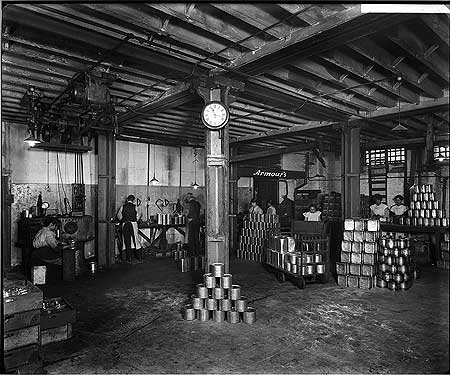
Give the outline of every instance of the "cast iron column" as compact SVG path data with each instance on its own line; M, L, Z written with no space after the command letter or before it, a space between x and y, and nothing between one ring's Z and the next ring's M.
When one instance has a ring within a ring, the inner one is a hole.
M227 124L226 126L219 130L206 130L206 162L205 175L206 179L205 183L206 197L206 247L207 269L209 269L209 265L216 262L224 263L226 272L229 272L229 128ZM221 101L228 106L228 89L218 88L209 89L209 101Z
M350 126L347 122L343 127L342 132L342 151L343 179L342 183L343 201L343 212L345 218L356 217L360 216L360 125L354 125Z

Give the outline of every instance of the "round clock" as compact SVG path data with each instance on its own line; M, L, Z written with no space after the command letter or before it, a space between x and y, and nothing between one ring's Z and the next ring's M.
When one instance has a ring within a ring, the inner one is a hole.
M222 102L216 101L212 101L207 103L204 107L202 111L202 121L206 127L210 129L215 130L222 128L226 125L230 117L228 109Z

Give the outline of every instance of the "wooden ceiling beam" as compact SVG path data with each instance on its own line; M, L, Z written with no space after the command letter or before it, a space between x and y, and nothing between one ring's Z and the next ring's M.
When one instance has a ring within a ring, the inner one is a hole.
M254 75L285 64L299 56L306 57L324 52L337 46L390 26L406 18L405 15L394 15L362 14L359 5L354 6L338 13L312 26L293 31L288 38L281 40L270 42L260 48L258 51L247 53L228 64L228 68L248 74ZM219 69L214 69L213 72L217 74L224 72Z
M128 113L122 115L118 117L119 125L122 126L128 124L133 121L136 121L140 118L144 118L152 114L158 113L198 99L198 95L193 88L191 83L183 83L167 91L158 99L145 103L145 102L135 107Z
M207 32L235 43L245 38L251 36L243 30L231 25L223 19L205 15L199 8L200 4L193 3L194 6L190 9L189 13L186 12L186 5L182 3L148 3L147 6L170 15L197 27ZM256 36L241 43L244 48L248 50L256 50L265 41L260 37Z
M436 14L425 14L420 16L420 19L427 25L429 29L433 31L433 33L439 37L440 39L448 48L450 44L449 38L450 21L448 17L442 17Z
M168 48L171 43L177 42L181 42L196 48L203 46L202 50L206 51L210 54L222 50L227 47L230 43L226 43L224 38L221 42L208 38L200 33L196 33L190 28L183 28L178 26L179 23L168 22L164 23L165 18L157 15L148 11L152 9L143 3L136 3L131 6L119 3L111 4L91 3L93 4L83 4L83 6L102 13L103 15L114 17L122 21L154 33L157 38L161 35L167 38ZM241 55L241 51L231 46L218 55L228 60L233 59Z
M429 46L427 46L416 36L408 29L402 25L398 25L395 34L386 35L387 40L388 39L417 60L425 66L438 77L446 82L449 82L449 71L448 60L444 61L438 54L434 54L431 56L426 56L426 52Z
M375 111L368 113L364 116L370 119L377 119L398 118L399 112L401 116L413 116L417 114L421 114L433 111L439 111L443 109L447 109L449 105L449 97L445 97L426 101L416 104L404 104L400 106L400 111L396 108L387 108L379 109ZM360 119L350 118L350 121L360 121Z
M276 109L272 110L251 105L244 102L235 102L231 104L231 108L235 108L244 112L248 112L249 118L255 118L252 116L257 115L262 116L282 121L288 121L292 125L300 125L306 123L306 121L299 118L299 117L286 114L286 113L277 112Z
M262 133L249 135L248 136L237 138L239 139L230 140L230 144L238 144L249 143L266 139L273 137L277 137L289 135L290 136L296 136L300 134L309 130L318 131L318 130L331 129L333 125L337 125L337 122L310 122L303 125L293 126L289 128L270 131Z
M297 18L309 25L313 25L321 21L324 17L320 10L320 6L314 6L313 8L303 13L296 15L296 19ZM279 7L292 14L296 13L303 10L309 6L308 4L277 4Z
M348 45L351 50L373 62L395 75L401 74L404 80L409 84L423 91L432 97L435 98L441 97L443 93L441 88L435 83L426 79L418 84L421 73L418 72L410 66L403 62L400 66L395 64L397 56L393 56L386 50L368 38L364 38ZM401 97L409 102L418 101L414 98L417 95L406 87L401 87L400 92ZM385 85L381 83L379 85L389 91L398 96L398 90L396 90L390 85ZM367 76L376 79L372 70ZM408 98L404 97L408 94Z
M121 130L121 134L117 136L117 140L122 140L126 139L126 136L137 137L136 141L140 140L146 143L159 144L161 145L174 146L203 147L203 140L192 141L185 139L182 137L161 137L161 133L153 133L125 127Z
M339 87L335 87L329 84L330 82L330 78L325 78L325 73L320 71L325 69L322 67L307 68L310 64L307 62L301 64L301 66L295 65L295 70L287 68L275 69L268 74L282 80L299 89L305 88L313 92L315 97L327 100L332 107L336 101L362 110L373 110L377 107L372 103L366 101L358 97L354 97L350 90L347 92L339 92ZM315 76L317 79L313 79L306 75L301 73L302 71ZM336 79L329 74L328 74L334 81Z
M374 108L373 102L387 106L395 105L396 102L388 96L376 90L370 90L370 85L364 86L360 86L363 82L355 80L352 76L353 74L367 81L367 77L363 77L363 74L358 74L349 66L344 64L340 64L335 60L331 61L332 65L352 74L345 74L343 75L334 70L329 68L326 65L331 62L327 59L320 56L318 60L326 63L323 65L319 64L312 60L299 61L298 63L293 63L292 65L304 71L314 75L324 80L337 86L339 86L333 90L344 89L349 89L342 93L343 95L351 94L352 92L363 96L370 105ZM330 96L331 98L339 94ZM360 107L363 108L362 102Z
M236 155L230 157L230 162L234 163L263 158L278 155L294 152L304 151L311 150L318 147L318 142L309 142L307 143L299 144L294 146L275 148L270 150L252 153L248 153L243 155Z

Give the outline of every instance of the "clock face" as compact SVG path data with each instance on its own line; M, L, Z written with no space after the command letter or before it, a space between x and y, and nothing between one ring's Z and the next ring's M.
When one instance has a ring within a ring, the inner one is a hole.
M205 126L211 129L219 129L227 124L229 117L229 112L225 105L220 102L214 101L206 104L202 112L202 120Z

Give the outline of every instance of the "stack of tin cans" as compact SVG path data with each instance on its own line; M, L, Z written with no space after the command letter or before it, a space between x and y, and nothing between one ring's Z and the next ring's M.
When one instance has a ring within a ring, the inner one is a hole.
M196 285L196 294L191 296L191 303L184 306L184 320L194 320L205 321L212 320L216 322L223 322L236 323L243 322L249 324L253 324L256 320L256 310L248 305L247 297L241 296L241 287L232 283L232 275L224 273L224 264L220 263L214 263L210 265L210 272L203 275L203 283Z
M356 219L346 219L344 222L344 229L343 240L341 246L341 262L336 262L336 269L338 276L338 285L358 288L369 289L375 285L378 245L378 240L380 236L380 223L378 220Z
M378 287L384 288L388 288L392 290L406 290L410 288L415 277L416 273L413 247L410 238L400 233L382 234L379 243L379 256L377 280L376 283Z
M449 232L445 232L443 237L443 241L440 244L440 258L437 262L437 264L438 268L449 269L449 261L450 241L450 237Z
M185 225L186 223L186 218L184 215L170 214L158 213L156 218L157 220L157 224L162 225Z
M400 224L416 226L439 226L448 227L450 221L447 215L445 208L441 207L441 203L437 200L431 184L426 184L424 185L414 185L412 189L410 207L408 211L408 217L403 217L399 219Z
M239 249L237 251L237 257L249 260L262 262L264 251L267 247L268 240L274 235L278 234L280 230L279 218L278 215L256 214L249 214L249 220L245 221L241 236L240 237Z
M287 236L278 235L270 239L265 254L265 262L276 268L282 269L288 272L304 276L308 276L316 274L324 274L326 271L325 256L326 258L326 248L323 248L321 242L302 242L300 238L296 238Z
M181 272L189 272L195 270L200 270L204 268L205 264L205 257L200 255L196 256L188 256L187 250L183 250L181 243L178 243L176 250L173 251L173 255L174 259L177 263L178 267Z

